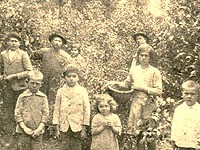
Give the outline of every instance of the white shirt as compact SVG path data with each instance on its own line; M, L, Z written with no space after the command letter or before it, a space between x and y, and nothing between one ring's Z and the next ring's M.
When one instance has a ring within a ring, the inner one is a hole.
M77 132L82 130L83 125L88 125L89 127L90 119L90 106L88 94L87 90L79 85L80 84L75 85L75 87L71 88L69 87L65 84L63 87L58 90L56 97L55 106L54 104L53 124L61 125L60 126L60 131L65 132L67 132L70 126L73 132Z
M200 141L200 104L198 103L197 103L192 106L188 106L184 101L184 103L178 106L175 110L173 119L172 123L171 136L171 140L174 140L177 146L180 147L193 148L197 148L198 144L198 141Z

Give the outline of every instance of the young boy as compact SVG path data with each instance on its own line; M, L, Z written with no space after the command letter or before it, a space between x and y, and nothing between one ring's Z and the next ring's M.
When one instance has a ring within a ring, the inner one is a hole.
M182 95L184 102L176 108L174 114L172 124L171 135L172 145L173 149L184 150L194 150L198 148L199 148L200 136L200 105L197 101L199 98L199 92L200 88L199 84L193 81L189 80L182 84L182 91L183 89Z
M56 125L56 137L58 138L62 137L61 146L61 150L71 150L69 149L77 150L81 150L81 138L85 138L86 136L86 126L88 126L90 121L90 105L87 90L82 87L78 84L79 78L79 73L80 73L77 67L73 65L68 65L65 70L63 74L66 81L66 83L63 87L58 90L55 103L54 109L53 120L53 124Z
M40 150L41 148L42 139L42 135L44 132L44 128L46 123L48 119L49 114L48 101L46 95L39 91L40 88L42 84L43 77L42 73L37 70L35 70L29 74L28 89L23 92L18 98L15 110L15 119L17 123L16 132L18 136L18 144L17 142L18 149L23 150Z

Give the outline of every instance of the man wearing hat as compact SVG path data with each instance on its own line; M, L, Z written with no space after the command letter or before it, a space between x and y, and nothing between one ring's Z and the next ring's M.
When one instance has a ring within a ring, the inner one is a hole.
M135 42L137 43L138 47L142 45L150 43L149 42L149 38L146 34L142 32L139 32L133 35L132 36ZM137 55L137 51L136 51L133 57L132 64L131 65L131 69L135 66L137 65L137 60L136 62L137 57L136 59Z
M14 110L18 96L26 89L26 80L30 71L32 71L32 67L30 59L27 53L19 48L20 45L22 41L22 39L18 33L12 32L7 35L6 39L7 49L2 51L0 54L0 69L1 81L5 81L2 83L3 91L3 105L7 119L9 121L6 125L7 131L8 135L12 133L12 123L14 126Z
M52 102L55 100L55 95L60 83L60 77L63 71L65 65L72 63L72 59L70 55L62 49L63 45L66 44L66 41L64 37L59 34L55 33L49 36L49 40L51 43L51 48L43 48L42 50L36 51L32 51L33 53L33 59L41 59L42 61L41 72L43 73L44 77L43 84L41 88L41 91L47 95L49 101Z
M144 33L141 32L137 33L133 35L133 39L135 40L138 45L138 47L143 44L148 44L149 42L149 37Z

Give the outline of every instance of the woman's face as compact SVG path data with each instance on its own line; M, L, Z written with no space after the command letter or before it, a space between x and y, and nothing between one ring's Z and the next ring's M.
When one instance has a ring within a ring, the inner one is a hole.
M139 63L142 65L148 65L149 64L150 56L148 52L141 52L139 55Z

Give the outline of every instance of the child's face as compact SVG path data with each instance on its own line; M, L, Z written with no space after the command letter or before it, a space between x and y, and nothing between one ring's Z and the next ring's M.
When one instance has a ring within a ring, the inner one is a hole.
M182 92L183 98L188 106L192 106L193 105L197 102L199 95L198 90L194 88L186 88L188 89L183 89L183 94Z
M101 114L106 115L110 113L110 105L106 102L100 102L98 106L98 108Z
M78 47L74 46L71 50L71 55L72 57L76 57L80 54L79 53Z
M14 38L11 37L8 41L7 43L9 48L9 49L14 50L18 49L20 45L20 41L18 39Z
M69 72L65 77L67 85L70 87L74 87L77 83L79 79L79 77L77 73Z
M139 56L139 62L141 65L145 65L149 64L149 62L150 56L148 52L141 52Z
M138 35L136 38L136 42L137 42L139 46L143 44L146 44L146 39L142 36Z
M28 87L31 93L37 93L39 90L42 84L42 81L37 79L31 78L28 83Z

